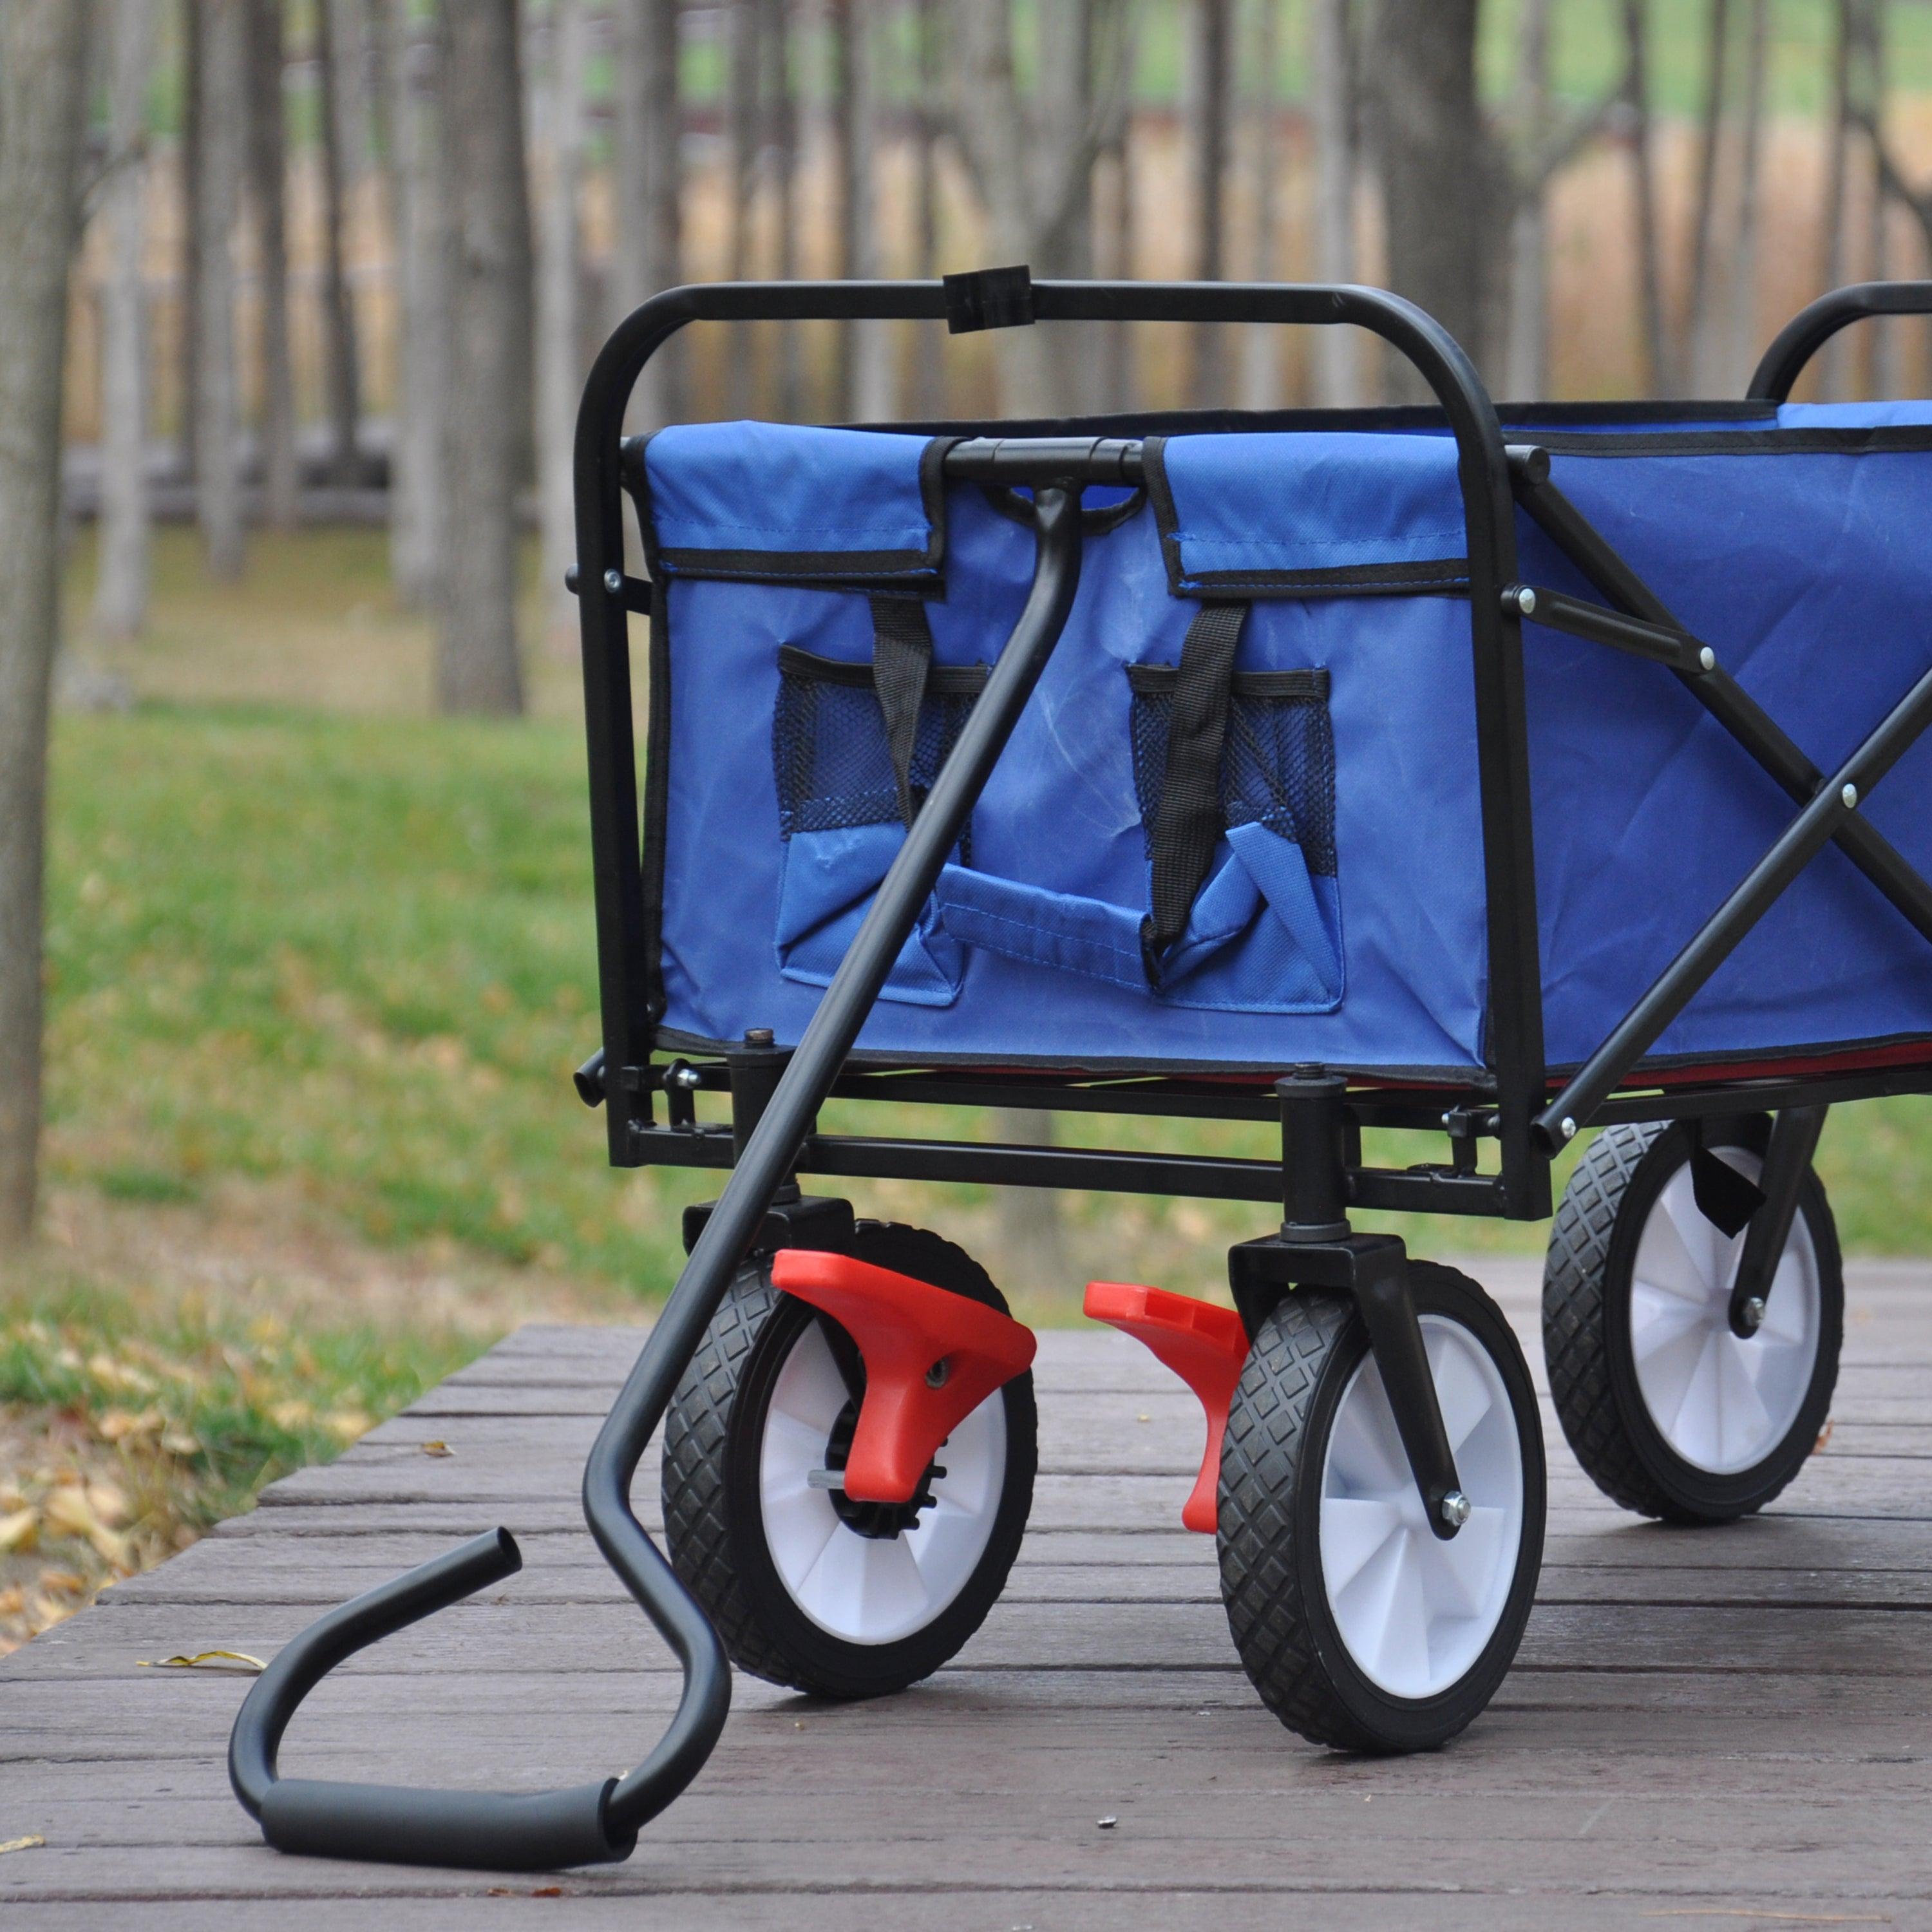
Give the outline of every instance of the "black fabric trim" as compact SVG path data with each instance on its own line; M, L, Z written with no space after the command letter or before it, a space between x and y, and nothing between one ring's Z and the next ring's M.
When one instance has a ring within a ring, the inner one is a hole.
M1862 454L1921 453L1932 451L1932 425L1877 427L1865 429L1798 428L1713 432L1668 431L1598 436L1555 433L1536 438L1537 446L1556 455L1611 458L1666 454L1716 454L1732 456L1803 454Z
M929 538L924 550L771 551L660 547L653 527L647 527L646 545L648 568L653 579L668 574L716 580L817 584L826 587L859 589L913 578L938 587L946 554L944 459L957 436L929 436L920 460L919 478L922 506L928 523ZM640 520L647 522L649 437L639 442L634 460L638 478L636 496Z
M782 674L840 686L870 689L876 688L873 667L871 663L825 658L790 644L781 645L778 654L778 668ZM924 689L931 694L974 697L984 688L990 669L984 664L934 665L927 673Z
M1150 984L1157 986L1166 955L1184 932L1225 826L1221 790L1221 768L1234 657L1249 608L1246 604L1204 604L1189 626L1174 681L1162 790L1150 848L1150 909L1142 926L1142 950Z
M888 750L894 771L902 819L910 827L917 808L911 779L922 706L932 667L933 641L922 604L914 599L875 595L870 601L874 630L873 683L884 722Z
M1165 466L1166 436L1150 435L1144 440L1143 468L1149 499L1152 503L1171 596L1190 599L1316 597L1451 593L1467 590L1468 567L1466 557L1296 571L1185 572L1178 531L1179 517Z
M1114 505L1082 508L1081 527L1084 537L1103 536L1132 520L1148 500L1145 484L1136 486L1126 497ZM1031 497L1010 486L987 484L980 486L989 506L999 515L1030 529L1034 521Z
M1330 674L1326 667L1234 672L1229 686L1234 697L1262 700L1327 700L1330 692ZM1136 695L1164 696L1173 692L1179 675L1178 667L1150 663L1132 663L1125 667L1130 688Z
M670 778L671 680L668 599L656 596L648 621L646 754L643 790L641 864L643 911L640 941L644 958L648 1044L656 1046L657 1026L668 1006L662 958L663 902L666 861L668 803Z

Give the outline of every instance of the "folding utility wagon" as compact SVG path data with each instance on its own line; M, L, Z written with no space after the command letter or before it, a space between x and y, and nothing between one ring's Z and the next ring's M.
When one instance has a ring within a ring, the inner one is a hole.
M1761 1508L1798 1474L1828 1412L1843 1325L1840 1257L1811 1157L1830 1104L1932 1086L1932 404L1794 406L1784 399L1816 346L1858 316L1932 310L1932 284L1848 289L1805 311L1772 349L1744 404L1495 409L1455 343L1412 305L1366 289L1034 283L1018 269L925 284L735 286L674 291L633 314L598 360L579 417L578 536L604 1043L578 1082L607 1111L610 1160L730 1170L718 1200L686 1216L689 1261L591 1456L584 1493L592 1534L685 1666L678 1717L638 1771L571 1792L489 1796L277 1780L275 1746L301 1696L341 1656L518 1567L500 1531L345 1606L282 1652L244 1706L230 1756L236 1791L284 1849L518 1868L616 1858L702 1766L725 1717L730 1666L836 1696L898 1690L953 1656L997 1599L1024 1532L1035 1466L1033 1341L979 1264L938 1234L862 1218L825 1182L879 1176L1197 1196L1278 1205L1280 1222L1229 1253L1232 1311L1144 1286L1093 1284L1088 1312L1143 1339L1202 1398L1208 1448L1184 1520L1214 1536L1234 1642L1262 1699L1306 1736L1356 1750L1437 1744L1479 1713L1509 1667L1531 1606L1543 1541L1545 1472L1532 1384L1507 1324L1475 1282L1349 1226L1355 1208L1542 1218L1558 1150L1599 1127L1556 1214L1544 1312L1551 1387L1571 1448L1609 1495L1648 1515L1713 1523ZM622 439L622 410L645 359L689 320L944 317L956 331L1064 320L1360 325L1380 334L1426 378L1436 409L845 430L732 422ZM1280 1123L1279 1160L820 1133L831 1097ZM632 1513L630 1482L660 1420L668 1564ZM1398 1170L1364 1163L1364 1126L1445 1135L1446 1159ZM648 740L640 780L632 731L632 616L649 617ZM622 566L628 493L650 578Z

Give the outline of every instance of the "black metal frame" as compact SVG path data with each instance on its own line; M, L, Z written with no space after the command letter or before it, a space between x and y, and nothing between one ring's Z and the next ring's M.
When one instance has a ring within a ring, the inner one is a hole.
M1539 1218L1549 1214L1552 1155L1583 1124L1776 1112L1732 1318L1758 1314L1828 1104L1876 1093L1932 1089L1932 1067L1697 1081L1658 1092L1624 1092L1654 1040L1810 858L1834 838L1917 928L1932 938L1932 890L1856 812L1859 798L1932 720L1932 674L1921 681L1838 772L1825 779L1551 484L1541 452L1506 448L1495 410L1462 351L1426 314L1385 292L1355 287L1035 282L1017 268L931 283L723 285L670 291L636 310L606 344L584 391L576 438L578 542L603 1048L576 1076L586 1100L607 1100L610 1159L729 1169L719 1199L687 1217L689 1260L598 1437L584 1476L584 1514L602 1552L679 1658L685 1685L674 1721L644 1763L624 1778L538 1794L438 1792L278 1778L276 1748L302 1696L343 1657L515 1570L515 1544L500 1530L344 1606L284 1647L250 1693L230 1740L231 1782L272 1843L290 1851L530 1870L627 1856L639 1828L685 1789L715 1745L729 1702L729 1669L716 1630L637 1521L628 1496L643 1451L742 1257L762 1239L836 1246L850 1234L850 1206L799 1193L799 1172L1280 1200L1280 1231L1230 1253L1230 1283L1250 1325L1290 1286L1314 1283L1352 1292L1360 1310L1432 1528L1453 1536L1463 1510L1397 1240L1350 1232L1351 1207ZM1033 486L1036 562L1026 607L802 1040L785 1052L765 1032L712 1059L656 1061L652 920L640 848L628 616L652 608L650 586L623 572L624 409L646 360L691 321L945 319L956 331L1059 320L1360 325L1383 337L1424 376L1454 434L1466 520L1490 974L1488 1081L1475 1088L1355 1090L1328 1069L1292 1069L1267 1092L1203 1077L1020 1076L848 1065L859 1031L1057 640L1078 584L1083 487L1131 479L1138 449L1120 437L982 437L953 447L950 471ZM1801 806L1772 849L1552 1102L1544 1049L1520 624L1538 620L1666 664ZM1280 1161L819 1134L818 1111L834 1096L1246 1120L1280 1114ZM1781 397L1818 344L1860 314L1932 311L1932 284L1846 290L1806 311L1778 338L1752 394ZM1514 518L1520 502L1614 607L1607 610L1517 581ZM1364 1125L1446 1131L1450 1162L1397 1171L1363 1166ZM700 1125L694 1096L729 1092L731 1126ZM1498 1172L1478 1172L1477 1142L1499 1142Z

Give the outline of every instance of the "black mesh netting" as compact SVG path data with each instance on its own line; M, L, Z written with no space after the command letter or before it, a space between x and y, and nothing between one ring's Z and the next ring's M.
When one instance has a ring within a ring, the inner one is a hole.
M883 712L871 686L840 682L788 669L782 671L774 722L772 755L784 836L899 821L899 802ZM910 777L915 804L923 799L960 733L973 704L972 694L928 690L922 703Z
M1336 868L1334 838L1334 761L1332 732L1326 703L1318 697L1243 695L1238 681L1228 708L1220 771L1224 823L1230 827L1257 822L1300 844L1310 873L1333 876ZM1136 793L1150 849L1165 778L1173 697L1170 691L1136 692L1132 706L1132 747Z

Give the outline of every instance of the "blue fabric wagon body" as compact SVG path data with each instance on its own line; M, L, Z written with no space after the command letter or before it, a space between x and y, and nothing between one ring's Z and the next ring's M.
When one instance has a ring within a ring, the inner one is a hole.
M866 1055L928 1064L1271 1072L1302 1061L1392 1078L1468 1080L1484 1067L1486 942L1463 520L1452 442L1426 423L1395 418L1356 426L1150 435L1145 494L1091 492L1078 600L1052 661L860 1043ZM640 502L654 579L652 760L645 834L668 1044L729 1043L756 1025L797 1039L903 835L903 806L871 670L877 634L922 612L933 649L910 778L928 783L1025 598L1034 556L1022 506L980 487L941 483L942 436L733 424L669 429L646 446ZM1510 436L1550 450L1554 481L1820 766L1830 771L1932 662L1932 405L1734 411L1713 421L1540 414ZM1524 632L1546 1053L1552 1067L1585 1058L1790 820L1791 802L1662 667L1528 624ZM1652 1066L1748 1062L1932 1039L1932 975L1920 938L1834 849L1826 849L1658 1043ZM1174 668L1198 614L1225 605L1241 611L1222 781L1225 831L1186 932L1150 980L1140 941ZM1916 868L1932 872L1932 746L1920 744L1864 808ZM1518 519L1523 578L1592 595L1533 525Z

